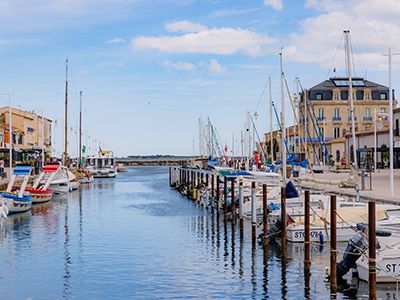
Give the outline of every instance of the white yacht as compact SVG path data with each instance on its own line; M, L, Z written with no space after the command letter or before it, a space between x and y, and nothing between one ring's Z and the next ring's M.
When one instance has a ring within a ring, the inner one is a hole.
M92 174L94 178L113 178L117 176L117 169L114 156L112 151L101 151L98 156L87 157L87 170Z

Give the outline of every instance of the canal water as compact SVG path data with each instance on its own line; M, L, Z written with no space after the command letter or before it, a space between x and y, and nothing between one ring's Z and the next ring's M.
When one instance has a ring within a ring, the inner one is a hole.
M325 280L325 266L329 265L327 247L313 247L311 274L309 281L304 275L302 245L288 244L287 259L282 259L280 244L272 243L266 252L259 244L253 245L251 239L251 229L246 221L243 236L238 228L205 210L199 208L168 186L168 167L135 167L113 179L97 179L94 183L64 197L57 197L49 204L34 207L29 213L11 216L2 222L0 229L0 299L136 299L217 298L258 299L262 298L279 299L326 299L330 296L329 285ZM367 284L361 283L358 291L347 290L337 294L338 298L362 298L368 295ZM378 296L388 299L394 299L394 287L383 287L378 290Z

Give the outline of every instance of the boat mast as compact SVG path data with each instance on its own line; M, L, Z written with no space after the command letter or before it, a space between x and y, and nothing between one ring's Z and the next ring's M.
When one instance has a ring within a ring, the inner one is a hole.
M281 81L281 115L282 141L282 145L281 149L282 153L282 170L283 184L286 185L286 175L287 177L286 170L286 158L287 156L285 144L286 135L285 122L285 109L284 88L284 77L282 57L283 56L282 52L282 48L280 54L279 52L280 57L280 61Z
M349 29L344 31L345 35L346 55L347 60L348 82L349 80L348 95L349 93L348 98L350 102L350 111L352 127L353 152L354 162L354 166L357 170L358 166L357 159L357 143L355 135L355 122L353 97L352 78L351 62L350 47L350 33Z
M82 91L80 91L80 105L79 122L79 158L78 167L81 167L82 161Z
M65 72L65 99L65 110L64 139L64 161L63 159L64 166L68 167L68 58L66 59Z
M271 77L268 78L269 86L269 116L270 138L270 144L271 164L275 163L274 162L274 158L273 139L273 118L272 95L272 88L271 84L272 82Z
M12 166L13 156L13 152L12 147L13 149L13 145L12 122L12 115L11 100L11 96L12 95L8 94L9 104L9 175L10 177L8 178L11 178L13 171Z
M42 121L42 149L41 153L42 157L42 169L45 163L45 148L44 150L45 144L44 140L45 138L45 128L44 130L45 122L44 117L44 113L42 110L42 119L41 117Z
M394 169L393 171L394 165L394 159L393 138L393 103L392 82L392 57L391 48L389 48L388 57L389 61L389 146L390 144L389 156L390 164L389 162L390 170L390 189L391 197L394 197Z

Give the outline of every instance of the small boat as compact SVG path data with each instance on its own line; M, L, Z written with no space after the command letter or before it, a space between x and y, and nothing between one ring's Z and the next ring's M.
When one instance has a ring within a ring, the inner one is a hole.
M376 283L395 283L399 281L400 271L400 236L394 236L395 231L389 231L384 227L381 229L376 229L376 256L375 260L376 266ZM350 269L356 267L357 269L359 279L368 282L369 276L369 259L366 254L368 247L367 232L368 225L365 223L359 223L357 226L358 232L349 239L348 244L343 253L343 259L337 263L338 278L343 278L350 270Z
M67 168L63 166L59 163L51 163L45 165L43 169L44 173L43 177L37 182L40 182L45 179L45 182L42 189L46 189L51 188L55 194L62 194L70 192L70 186L67 172Z
M120 163L117 165L117 172L119 173L128 172L128 171L127 167Z
M1 199L7 208L9 213L18 213L27 211L31 208L32 202L32 197L29 195L24 195L28 182L31 173L32 167L29 165L18 165L13 169L13 174L8 184L6 191L0 193ZM13 192L14 184L18 176L22 176L23 180L21 186L18 191Z
M67 171L68 175L69 184L70 188L71 191L76 190L78 190L80 186L80 182L75 174L70 171Z
M117 175L117 169L115 163L115 159L112 151L100 151L99 156L87 157L87 170L92 174L94 178L115 178Z
M92 182L93 182L94 179L92 174L88 171L84 169L82 170L78 170L78 174L77 176L80 183L81 184L88 184Z

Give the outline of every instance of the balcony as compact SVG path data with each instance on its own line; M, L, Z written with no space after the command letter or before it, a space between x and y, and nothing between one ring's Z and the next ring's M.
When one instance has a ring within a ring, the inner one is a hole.
M372 116L364 116L363 119L363 121L370 122L372 122Z
M317 121L322 121L326 119L325 117L317 117Z
M350 117L348 117L348 121L351 121L353 119ZM357 121L357 117L354 117L354 120Z
M335 122L341 121L341 117L332 117L332 121Z

